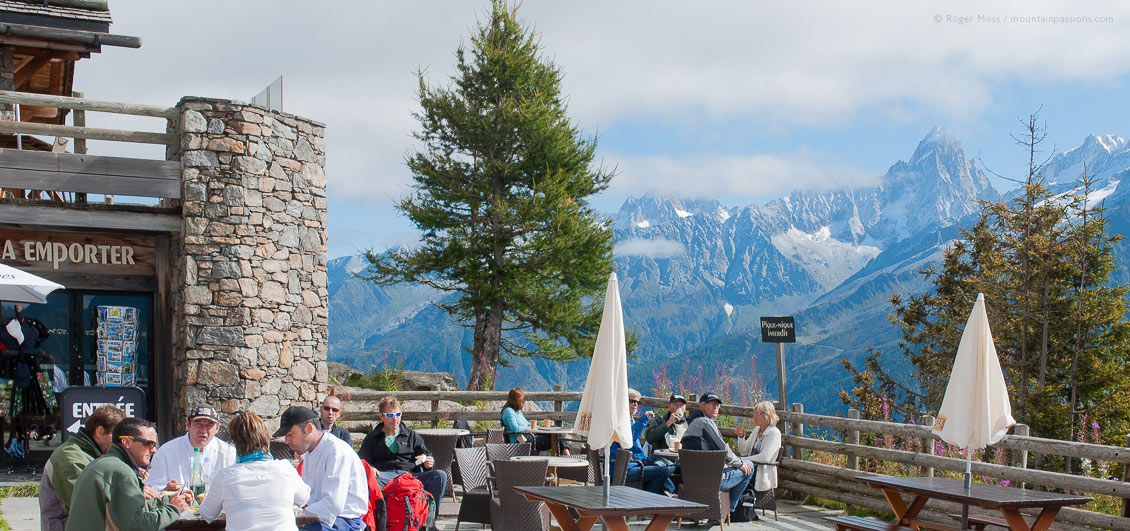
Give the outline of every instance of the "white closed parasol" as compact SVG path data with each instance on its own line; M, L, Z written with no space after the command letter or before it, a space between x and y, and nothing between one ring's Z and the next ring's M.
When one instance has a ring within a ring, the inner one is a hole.
M630 414L628 406L627 359L625 332L616 274L612 273L609 278L600 326L587 379L574 425L574 432L585 436L591 448L605 448L605 455L603 475L605 496L608 494L610 484L608 456L611 445L618 441L623 449L633 446Z
M1011 407L1006 383L994 345L985 307L984 296L979 293L962 335L942 404L932 431L946 442L966 449L965 489L971 490L971 452L998 442L1015 423L1011 413ZM967 528L968 505L963 508L962 529Z

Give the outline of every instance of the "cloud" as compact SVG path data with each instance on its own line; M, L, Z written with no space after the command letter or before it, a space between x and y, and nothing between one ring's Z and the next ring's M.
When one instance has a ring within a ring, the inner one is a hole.
M610 156L609 160L618 168L619 173L612 182L609 192L626 194L643 189L684 197L705 197L753 200L773 197L796 190L815 190L873 186L878 184L880 176L877 172L870 172L808 150L801 150L788 154L764 154L696 155L680 158L659 155L646 157Z
M615 243L614 253L619 256L639 256L653 258L669 258L681 255L686 252L685 246L680 242L663 238L647 239L634 238Z

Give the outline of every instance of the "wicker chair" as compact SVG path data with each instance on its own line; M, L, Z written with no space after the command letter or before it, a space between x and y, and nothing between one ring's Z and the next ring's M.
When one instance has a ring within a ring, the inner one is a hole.
M419 435L423 438L425 445L432 454L435 461L433 468L437 470L444 470L448 477L447 485L448 493L452 495L452 500L455 501L451 467L454 457L454 449L459 436L453 434L449 435L443 435L420 433Z
M775 491L771 489L766 491L758 491L754 490L755 496L755 509L760 509L764 517L765 511L770 510L774 512L774 519L778 521L778 513L775 501ZM777 468L781 460L782 453L779 449L773 461L765 463L759 462L754 462L758 468L763 467L770 467Z
M454 448L455 459L462 473L463 498L460 504L455 530L458 531L460 523L464 521L490 525L491 521L490 506L491 494L487 485L487 477L488 473L486 448L482 447L472 448Z
M599 454L595 451L586 447L586 455L590 465L586 467L576 467L558 468L557 473L559 478L571 480L587 485L596 483L600 468Z
M546 484L547 460L516 461L505 459L494 461L495 476L491 510L492 529L511 531L546 531L550 523L550 512L543 502L529 502L525 497L514 490L515 486L540 486Z
M708 507L700 512L687 515L688 519L696 520L700 519L717 520L722 528L729 517L730 500L728 492L720 491L720 486L727 453L723 450L713 451L704 451L680 449L679 456L682 473L682 483L679 487L678 498L685 500L704 504ZM679 517L677 527L681 527L683 517Z
M506 443L505 436L505 430L502 428L490 428L487 431L486 443L490 444L499 444Z
M492 462L497 460L506 459L516 456L526 456L531 455L531 443L502 443L498 444L492 443L486 443L486 449L488 460Z
M270 441L269 448L271 454L274 459L291 460L295 460L295 453L286 443L279 441Z
M627 472L633 463L638 463L642 468L643 464L641 461L633 459L633 455L630 450L621 448L617 452L611 479L613 485L620 485L627 486L643 490L643 474L641 469L640 477L637 481L627 482Z

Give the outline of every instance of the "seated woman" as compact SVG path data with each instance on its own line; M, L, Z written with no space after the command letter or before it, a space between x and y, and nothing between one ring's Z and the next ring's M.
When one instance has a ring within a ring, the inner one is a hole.
M233 417L226 428L237 453L237 463L218 471L212 481L210 489L200 507L200 516L208 522L216 520L222 512L226 512L227 529L243 531L256 530L297 530L293 507L306 505L310 495L310 488L302 481L293 465L288 460L274 460L269 452L270 435L262 419L254 413L240 412Z
M751 456L755 466L753 485L756 492L763 492L777 488L777 466L763 466L763 464L774 464L781 447L781 432L776 426L779 419L775 411L773 403L768 401L763 401L754 405L754 427L747 437L743 425L739 424L734 428L738 438L738 446L739 454L743 456Z
M500 420L506 434L506 441L510 443L530 441L529 429L531 425L522 412L525 400L524 390L518 386L509 391L506 403L500 414ZM546 451L550 449L551 443L551 437L546 434L537 434L533 441L535 451ZM563 440L558 439L558 445L559 455L569 455L569 451ZM522 436L523 441L519 441L519 436Z

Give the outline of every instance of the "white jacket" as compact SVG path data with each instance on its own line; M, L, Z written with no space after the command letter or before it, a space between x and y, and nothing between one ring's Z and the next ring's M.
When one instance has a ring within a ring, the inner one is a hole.
M781 448L781 432L776 426L769 426L765 431L761 446L761 451L755 455L751 455L754 445L759 433L759 428L755 426L745 439L738 439L738 451L743 456L750 456L752 461L756 463L776 463L777 455ZM754 479L754 490L759 491L765 491L777 488L777 466L760 466L756 467L756 475Z

